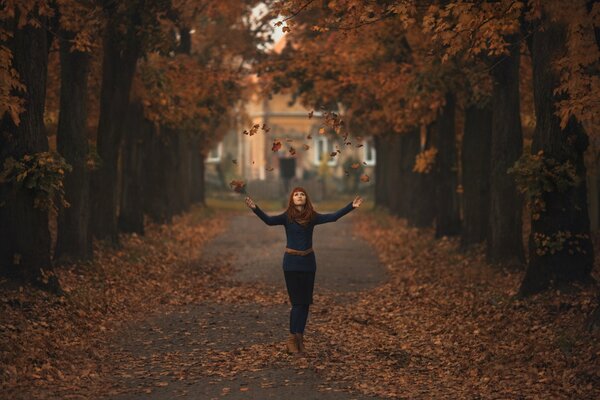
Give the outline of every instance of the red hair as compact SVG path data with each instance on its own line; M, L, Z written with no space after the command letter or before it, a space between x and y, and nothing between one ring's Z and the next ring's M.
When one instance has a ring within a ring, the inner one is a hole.
M288 203L288 207L286 212L291 221L295 221L303 226L307 226L312 220L315 217L316 213L311 202L309 197L306 191L303 187L296 187L290 192ZM295 207L293 200L293 195L297 192L301 192L305 194L306 198L306 202L304 207L302 211L298 211Z

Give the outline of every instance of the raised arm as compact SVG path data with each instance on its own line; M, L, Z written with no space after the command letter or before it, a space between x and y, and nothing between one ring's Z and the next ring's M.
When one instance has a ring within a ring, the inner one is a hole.
M260 218L268 225L284 225L286 220L286 212L275 216L269 216L256 205L250 197L246 197L245 201L249 208L251 208L254 213Z
M285 223L286 217L286 213L285 212L281 214L273 216L268 215L256 205L255 206L252 210L259 218L263 220L266 224L271 226L276 225L284 225Z
M316 213L315 225L332 222L336 221L343 216L347 214L354 209L353 202L349 202L346 206L339 210L333 213L329 213L325 214Z

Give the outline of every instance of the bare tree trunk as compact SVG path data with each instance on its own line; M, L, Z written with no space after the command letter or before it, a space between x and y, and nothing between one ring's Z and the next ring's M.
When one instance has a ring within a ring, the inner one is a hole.
M128 108L130 91L137 62L140 51L140 45L135 27L128 26L126 34L120 31L120 19L112 16L108 20L104 45L103 71L100 104L100 114L97 138L97 149L102 162L100 168L92 174L92 194L93 204L92 222L93 234L99 239L110 239L113 244L118 244L117 215L117 193L116 189L118 156L123 134L123 127Z
M58 227L55 259L84 260L92 257L92 238L89 230L90 202L89 172L86 163L88 152L87 123L87 95L90 54L78 51L71 51L71 40L75 37L74 33L62 31L60 42L61 80L60 110L57 134L57 149L72 167L72 171L65 176L64 188L66 200L70 203L70 207L60 211L58 218Z
M489 184L492 120L492 111L489 105L483 108L475 106L469 106L465 111L465 120L462 155L462 181L464 193L463 198L463 212L464 218L461 239L461 247L465 248L473 244L481 243L486 239L489 227Z
M118 227L121 232L144 234L144 210L142 205L143 193L143 172L146 167L143 163L143 158L142 154L143 148L142 144L144 131L150 129L151 122L144 118L142 103L136 102L130 105L127 120L127 125L126 133L122 147L122 169L123 173L118 222Z
M456 153L455 110L455 95L449 92L446 96L446 104L436 122L435 127L435 146L438 150L437 157L434 168L435 172L436 208L436 237L456 235L460 233L460 220L458 198L456 190L458 184Z
M517 37L509 38L511 53L499 60L492 71L495 82L492 97L493 102L490 189L490 208L489 219L490 227L487 245L487 257L490 262L521 267L524 261L524 253L522 239L522 201L517 191L514 178L506 172L522 154L522 135L520 115L519 86L519 51Z
M391 133L386 139L386 154L386 194L388 198L389 210L391 214L400 217L406 217L402 213L402 192L399 190L401 182L402 170L401 172L402 142L402 135L395 133Z
M432 195L435 187L434 175L432 171L427 173L414 173L414 183L411 187L411 191L414 193L411 200L411 210L407 217L409 225L416 227L429 228L433 226L436 213L436 207L435 196ZM432 146L433 125L430 125L427 130L425 143L423 149L428 149ZM421 149L420 131L417 142L419 150Z
M385 165L387 161L386 147L384 137L381 135L374 135L374 141L377 157L377 161L375 167L375 206L387 208L389 205L388 199L385 192L386 190L386 174Z
M199 137L193 137L191 145L191 199L193 203L199 203L204 205L204 158L200 151Z

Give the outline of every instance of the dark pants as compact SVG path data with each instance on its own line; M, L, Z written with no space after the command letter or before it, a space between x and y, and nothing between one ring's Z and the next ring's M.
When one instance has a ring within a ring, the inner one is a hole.
M305 328L309 309L309 305L313 303L313 293L315 274L314 272L288 271L284 271L285 280L288 293L292 307L290 313L290 333L303 333Z
M291 309L290 316L290 333L303 333L305 328L308 315L309 307L308 303L305 305L293 305Z

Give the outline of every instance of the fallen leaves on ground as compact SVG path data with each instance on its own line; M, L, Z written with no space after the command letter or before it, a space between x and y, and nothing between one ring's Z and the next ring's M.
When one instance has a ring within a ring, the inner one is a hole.
M372 244L388 272L388 281L373 289L356 293L338 293L317 288L305 335L306 357L287 355L284 343L265 338L257 343L245 337L225 338L219 342L201 337L209 329L233 335L236 325L221 315L199 315L194 327L179 326L168 332L155 327L152 334L137 330L137 340L151 355L138 355L102 341L103 333L114 332L111 320L147 316L149 311L180 310L184 304L222 304L229 311L248 305L279 306L288 303L285 288L231 281L233 271L227 258L214 265L194 265L203 243L222 228L223 219L212 219L196 224L187 216L171 226L153 227L145 238L126 237L122 251L98 249L98 262L88 268L63 271L60 279L71 295L53 306L16 290L3 298L2 330L9 333L2 342L2 360L16 361L4 375L3 390L48 394L81 393L83 385L89 393L147 392L182 381L193 382L206 375L221 383L244 372L294 367L299 375L309 368L322 379L320 391L341 390L394 399L454 398L459 399L597 398L600 393L599 336L582 330L584 317L596 306L595 288L585 288L573 293L548 292L521 300L515 297L523 272L498 269L485 263L483 248L460 253L458 239L434 239L433 230L408 228L404 220L374 212L354 215L356 233ZM123 380L109 387L111 377ZM139 386L130 387L132 378Z
M114 357L108 353L107 338L120 322L142 317L162 307L183 305L201 299L211 285L221 286L220 277L226 275L227 263L199 266L197 261L206 242L222 231L227 214L209 215L202 209L174 219L171 225L148 225L144 236L121 235L121 249L114 249L96 242L94 261L56 268L56 273L66 294L61 298L29 287L21 288L3 280L0 298L0 378L0 390L5 398L61 398L66 394L83 391L91 393L103 390L101 377L114 368Z

